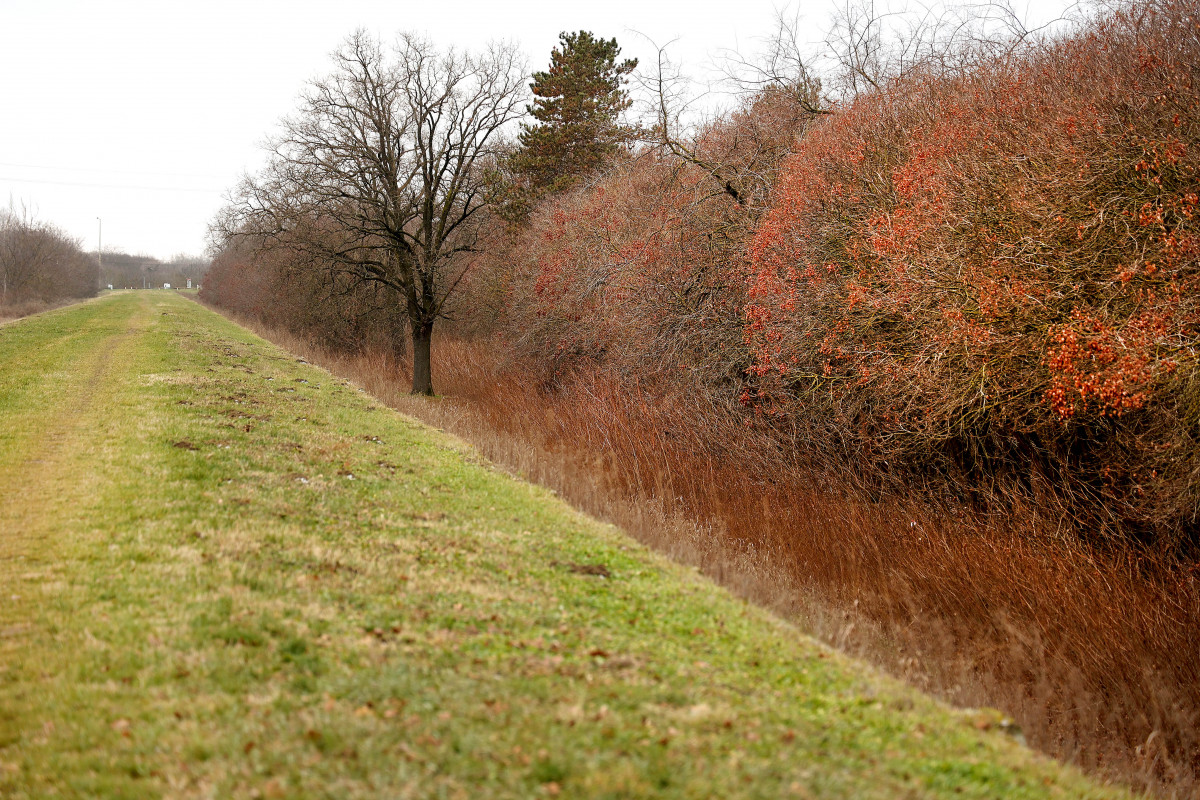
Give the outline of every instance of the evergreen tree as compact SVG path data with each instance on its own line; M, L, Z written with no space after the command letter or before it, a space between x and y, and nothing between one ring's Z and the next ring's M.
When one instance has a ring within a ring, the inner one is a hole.
M522 125L518 148L509 165L520 177L529 201L546 192L564 189L583 176L599 168L633 137L635 130L620 123L619 116L632 103L623 87L627 76L637 65L636 58L617 63L620 52L616 39L596 39L590 32L560 33L560 46L553 50L549 70L534 73L531 87L536 98L528 110L538 123Z

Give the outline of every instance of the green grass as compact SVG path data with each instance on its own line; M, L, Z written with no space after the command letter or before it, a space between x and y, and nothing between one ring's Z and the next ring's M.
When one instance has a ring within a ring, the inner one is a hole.
M123 293L0 328L0 743L0 797L788 797L1122 797L1020 747L993 712L955 712L829 651L772 617L534 488L488 467L460 443L394 413L346 383L301 362L173 292Z

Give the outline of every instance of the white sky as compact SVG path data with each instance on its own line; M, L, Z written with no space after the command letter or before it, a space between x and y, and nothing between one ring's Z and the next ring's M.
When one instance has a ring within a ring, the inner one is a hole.
M329 70L328 54L355 28L362 27L388 40L401 29L428 33L437 45L477 48L491 39L516 40L528 55L532 70L545 68L560 31L590 30L598 36L618 38L624 54L650 62L651 48L634 29L661 43L680 37L671 53L699 78L711 53L724 48L752 49L756 38L769 33L777 4L769 0L666 2L643 0L476 2L472 0L186 0L0 0L0 205L25 205L41 220L55 223L94 251L101 217L104 247L165 258L179 252L201 253L207 224L223 202L222 197L244 171L257 169L264 159L260 144L281 117L293 111L303 82ZM800 8L818 40L837 0L801 0ZM1019 0L1033 18L1054 15L1066 0Z

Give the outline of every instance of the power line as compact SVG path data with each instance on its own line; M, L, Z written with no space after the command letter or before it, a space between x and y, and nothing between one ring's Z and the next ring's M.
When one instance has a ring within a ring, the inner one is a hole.
M187 173L156 171L148 171L125 169L108 169L92 167L83 167L6 162L0 161L0 167L9 167L52 170L63 172L79 172L166 177L201 178L210 176L197 173Z
M108 184L21 178L0 176L0 181L7 181L37 184L93 188L131 190L215 194L221 194L225 189L201 188L191 188Z

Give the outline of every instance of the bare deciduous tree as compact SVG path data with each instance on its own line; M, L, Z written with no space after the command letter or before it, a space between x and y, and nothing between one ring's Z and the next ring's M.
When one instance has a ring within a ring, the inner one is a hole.
M400 36L394 50L386 50L379 41L360 30L334 54L335 71L308 86L298 113L284 120L282 134L272 142L270 163L259 176L246 178L213 228L216 241L249 235L287 246L302 259L297 268L326 270L330 277L377 284L394 292L405 308L410 324L414 356L413 393L433 394L429 346L433 327L465 269L463 256L475 250L486 203L485 173L501 130L522 113L527 68L514 45L494 45L480 55L438 50L429 41L408 33Z
M790 11L786 8L776 9L772 33L762 38L759 52L747 54L734 50L725 51L719 57L719 64L726 81L742 97L753 96L773 89L788 94L800 108L812 115L832 115L832 100L823 93L821 81L814 70L815 55L803 39L803 23L800 10Z
M1057 17L1037 27L1030 26L1011 0L984 0L959 4L931 0L927 2L896 0L842 0L831 20L824 42L824 70L844 103L862 94L879 91L889 82L920 68L936 74L962 74L1006 52L1011 53L1029 38L1051 30L1068 21L1078 12L1078 2L1069 6Z
M715 194L727 196L752 217L761 212L774 181L774 173L797 132L812 119L832 112L824 109L819 80L812 78L796 54L784 54L785 46L777 42L774 63L753 61L726 54L725 72L739 90L741 104L729 119L713 118L686 124L684 119L691 115L689 105L697 99L690 94L690 82L666 52L672 43L660 47L647 39L658 50L652 70L641 73L636 79L655 122L649 130L653 149L698 168L712 177ZM781 31L787 18L780 16ZM796 56L794 63L783 63Z

